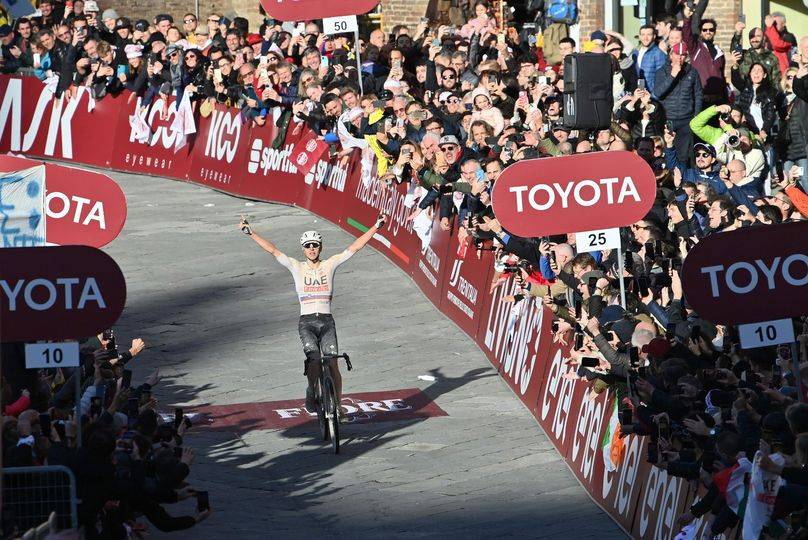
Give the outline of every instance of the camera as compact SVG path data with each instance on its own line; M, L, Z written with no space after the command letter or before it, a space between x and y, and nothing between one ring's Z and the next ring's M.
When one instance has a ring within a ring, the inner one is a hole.
M740 139L739 135L735 134L732 134L728 136L727 141L726 143L728 147L733 148L737 148L740 144Z

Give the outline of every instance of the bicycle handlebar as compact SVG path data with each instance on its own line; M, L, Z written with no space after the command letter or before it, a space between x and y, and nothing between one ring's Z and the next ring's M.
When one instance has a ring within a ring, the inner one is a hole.
M350 360L350 356L346 353L342 353L344 354L334 355L330 354L322 355L322 359L328 359L326 360L343 358L345 360L348 371L352 371L352 365Z

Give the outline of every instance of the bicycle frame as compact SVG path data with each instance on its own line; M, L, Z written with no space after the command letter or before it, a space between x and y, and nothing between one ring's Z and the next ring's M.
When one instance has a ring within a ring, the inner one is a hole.
M349 371L353 370L350 358L346 353L339 355L321 355L320 366L321 368L315 393L317 404L318 421L320 425L323 440L331 440L335 455L339 453L339 405L333 376L331 370L331 360L343 358Z

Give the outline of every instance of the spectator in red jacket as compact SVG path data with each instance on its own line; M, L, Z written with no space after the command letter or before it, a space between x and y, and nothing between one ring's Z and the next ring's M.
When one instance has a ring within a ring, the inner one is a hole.
M779 13L766 15L764 20L766 36L770 43L772 49L778 59L781 73L785 73L788 67L790 59L789 54L794 44L784 38L787 32L785 16Z

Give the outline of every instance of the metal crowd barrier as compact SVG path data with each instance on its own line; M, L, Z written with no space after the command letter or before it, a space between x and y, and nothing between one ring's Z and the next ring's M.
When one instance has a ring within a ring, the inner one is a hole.
M35 528L48 521L52 512L56 514L55 525L57 530L77 529L77 502L75 478L71 470L63 466L40 466L38 467L11 467L2 469L2 516L4 524L14 524L21 535L30 528Z

